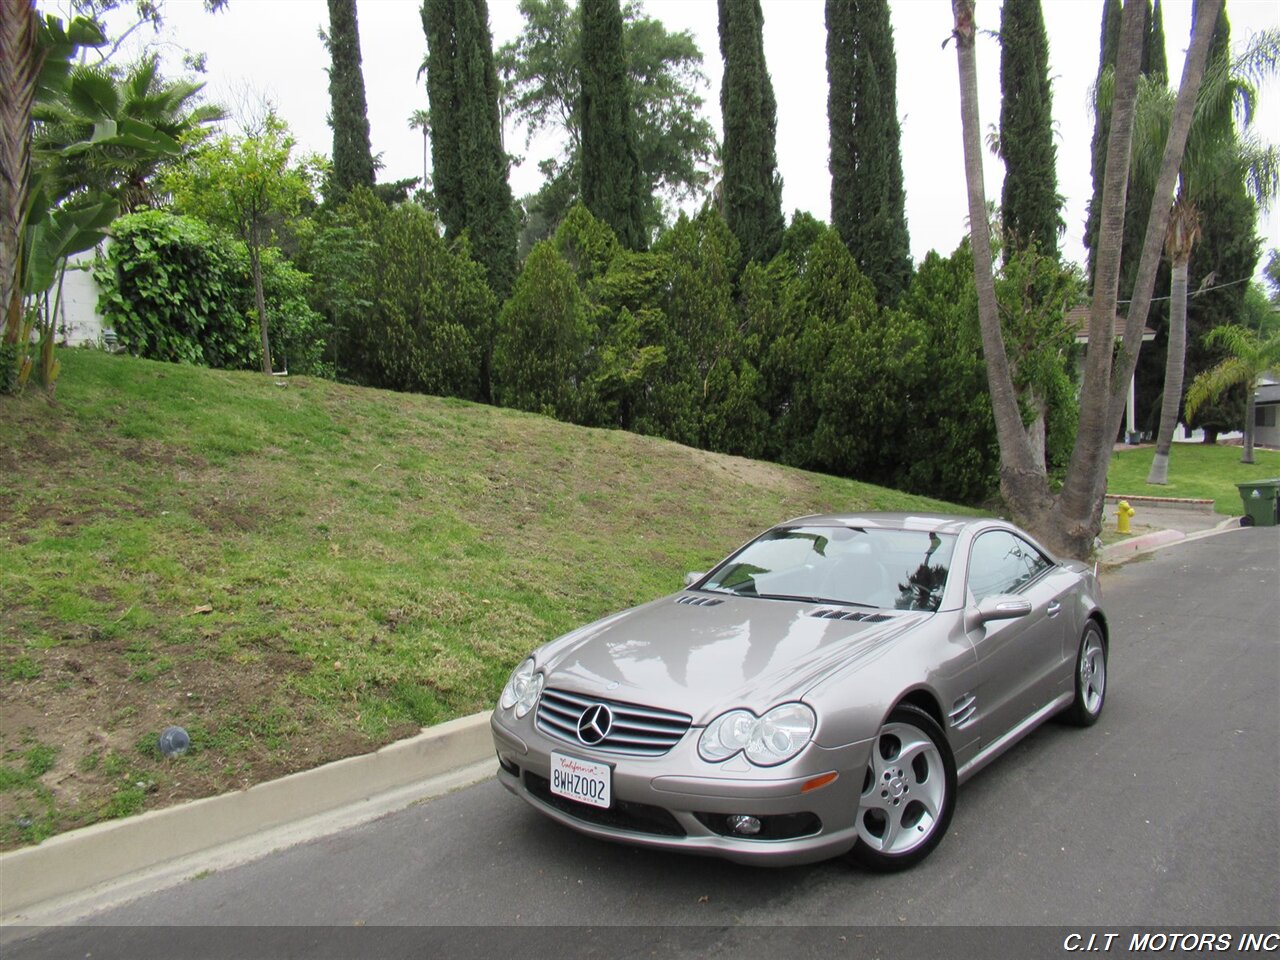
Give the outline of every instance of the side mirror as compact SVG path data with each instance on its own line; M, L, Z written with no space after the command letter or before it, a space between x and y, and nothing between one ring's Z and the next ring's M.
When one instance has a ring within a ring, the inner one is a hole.
M995 621L1018 619L1030 615L1032 608L1030 601L1006 594L999 594L984 598L975 609L971 608L966 619L970 629Z
M684 577L683 583L686 588L691 586L706 576L706 572L687 572Z

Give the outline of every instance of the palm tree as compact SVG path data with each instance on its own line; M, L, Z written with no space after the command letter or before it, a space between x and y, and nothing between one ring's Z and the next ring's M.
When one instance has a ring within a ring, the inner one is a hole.
M1061 491L1055 494L1050 487L1043 462L1037 463L1022 423L1000 325L986 219L974 46L974 0L952 0L960 81L961 122L980 325L990 393L999 442L1001 492L1011 513L1060 553L1082 558L1089 554L1100 523L1105 480L1114 437L1123 416L1126 388L1134 367L1158 261L1158 239L1164 235L1169 211L1167 199L1172 197L1216 19L1222 4L1217 0L1201 0L1197 7L1191 43L1153 191L1160 200L1152 205L1122 349L1114 361L1112 350L1091 350L1086 360L1076 444ZM1108 343L1112 337L1119 276L1121 239L1144 26L1141 4L1131 3L1123 8L1120 44L1114 76L1114 95L1090 322L1091 341Z
M66 89L36 106L33 117L36 122L33 149L48 159L51 174L70 192L82 186L117 199L124 214L158 202L154 177L163 164L174 160L174 149L149 149L160 144L181 144L190 149L208 124L224 118L220 107L197 102L204 84L185 81L167 81L159 72L157 58L153 55L138 60L121 73L108 66L79 65L72 69ZM118 144L101 144L89 149L68 149L68 145L91 143L108 124L122 136Z
M1181 402L1185 367L1188 274L1190 257L1200 236L1200 207L1222 193L1243 184L1258 206L1266 208L1280 185L1280 151L1246 133L1252 119L1257 80L1275 73L1280 63L1280 32L1269 31L1256 35L1245 52L1233 61L1218 60L1206 72L1179 174L1178 192L1172 207L1165 237L1165 251L1171 262L1170 313L1165 377L1157 445L1146 483L1167 484L1169 457ZM1140 178L1149 179L1155 151L1162 149L1164 139L1158 135L1172 107L1172 94L1148 83L1140 92L1138 134L1135 138L1135 165ZM1237 132L1231 113L1238 114L1242 131Z
M415 109L411 114L408 120L410 129L421 129L423 137L423 173L421 186L424 191L428 190L429 179L428 175L429 167L430 114L428 110Z
M1260 376L1270 369L1280 366L1280 332L1275 332L1266 341L1255 331L1233 324L1215 328L1204 338L1207 345L1217 344L1225 348L1228 355L1214 367L1198 375L1188 390L1185 405L1185 416L1189 421L1201 404L1214 400L1229 388L1242 384L1247 391L1244 443L1241 463L1254 464L1253 446L1254 442L1255 394Z

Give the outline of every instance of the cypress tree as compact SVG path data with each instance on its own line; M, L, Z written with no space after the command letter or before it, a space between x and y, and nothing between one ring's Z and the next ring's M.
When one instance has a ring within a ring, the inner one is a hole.
M1160 0L1154 0L1146 36L1142 70L1144 75L1168 80L1167 56Z
M375 169L371 149L366 97L362 71L355 0L328 0L330 26L326 42L331 58L329 73L331 110L328 120L333 132L332 167L325 198L332 203L340 202L354 188L358 186L374 187Z
M1049 77L1048 46L1040 0L1004 0L1001 16L1001 75L1002 103L1000 123L1000 153L1007 167L1002 190L1002 220L1005 238L1011 252L1036 246L1041 254L1057 259L1059 234L1064 224L1060 214L1062 199L1057 191L1056 158L1052 124L1052 91Z
M581 159L582 199L591 214L611 226L621 243L630 250L642 250L648 245L644 223L646 188L635 149L629 89L623 46L623 20L618 0L582 0L581 59Z
M493 59L486 0L424 0L421 15L428 46L427 80L432 136L433 177L440 218L450 240L468 231L474 257L487 270L488 282L500 301L506 298L514 281L517 226L508 179L508 159L503 147L498 102L498 81Z
M759 0L718 0L719 35L724 71L721 93L722 121L724 127L722 197L724 219L739 242L744 262L770 260L780 249L785 224L781 207L781 181L776 168L776 103L764 56L762 32L763 20Z
M911 269L896 101L896 59L887 0L827 0L826 9L832 223L863 273L873 282L880 304L894 303L910 281Z

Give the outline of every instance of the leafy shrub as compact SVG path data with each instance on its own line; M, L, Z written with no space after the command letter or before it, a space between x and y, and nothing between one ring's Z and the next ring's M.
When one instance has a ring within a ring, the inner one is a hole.
M146 211L118 218L113 227L113 241L94 274L101 291L97 308L107 326L114 328L120 343L133 354L151 359L225 368L249 368L259 351L256 332L238 305L235 257L231 244L198 220L161 211Z
M515 283L512 295L500 313L494 347L493 372L495 399L503 405L573 420L577 376L583 364L588 335L582 297L572 271L548 240L535 245Z
M218 232L197 219L161 211L146 211L119 218L113 226L113 241L94 273L101 292L97 308L107 326L113 327L121 344L133 354L151 359L229 369L259 369L261 347L248 253L245 244ZM264 296L277 353L283 355L295 373L324 374L322 318L305 301L308 279L277 250L268 247L262 254Z
M920 322L925 335L925 381L913 398L912 415L904 430L899 448L900 463L895 484L898 488L963 503L982 503L998 488L999 451L981 347L972 253L966 240L949 258L931 251L919 265L897 308Z
M271 332L271 349L275 364L297 374L333 377L332 364L324 361L326 347L324 318L309 305L307 297L310 278L274 247L261 250L261 261L263 288ZM251 329L254 344L251 362L245 369L259 369L261 353L250 262L246 245L238 241L230 241L229 246L234 256L236 306Z
M497 303L485 280L485 269L472 259L465 239L452 247L440 237L435 218L420 206L407 203L388 209L371 191L358 187L341 207L325 216L304 242L303 262L324 276L310 291L311 305L322 312L336 342L331 356L339 374L366 385L485 401L490 395L489 364Z

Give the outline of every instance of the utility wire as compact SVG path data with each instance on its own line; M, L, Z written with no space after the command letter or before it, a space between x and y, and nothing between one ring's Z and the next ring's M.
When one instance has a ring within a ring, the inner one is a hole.
M1189 294L1188 297L1193 297L1216 290L1248 282L1252 277L1245 278L1216 285L1197 290ZM1162 297L1153 297L1149 302L1153 303L1171 300L1172 296L1166 296ZM1131 304L1133 300L1117 300L1117 305L1124 304Z

